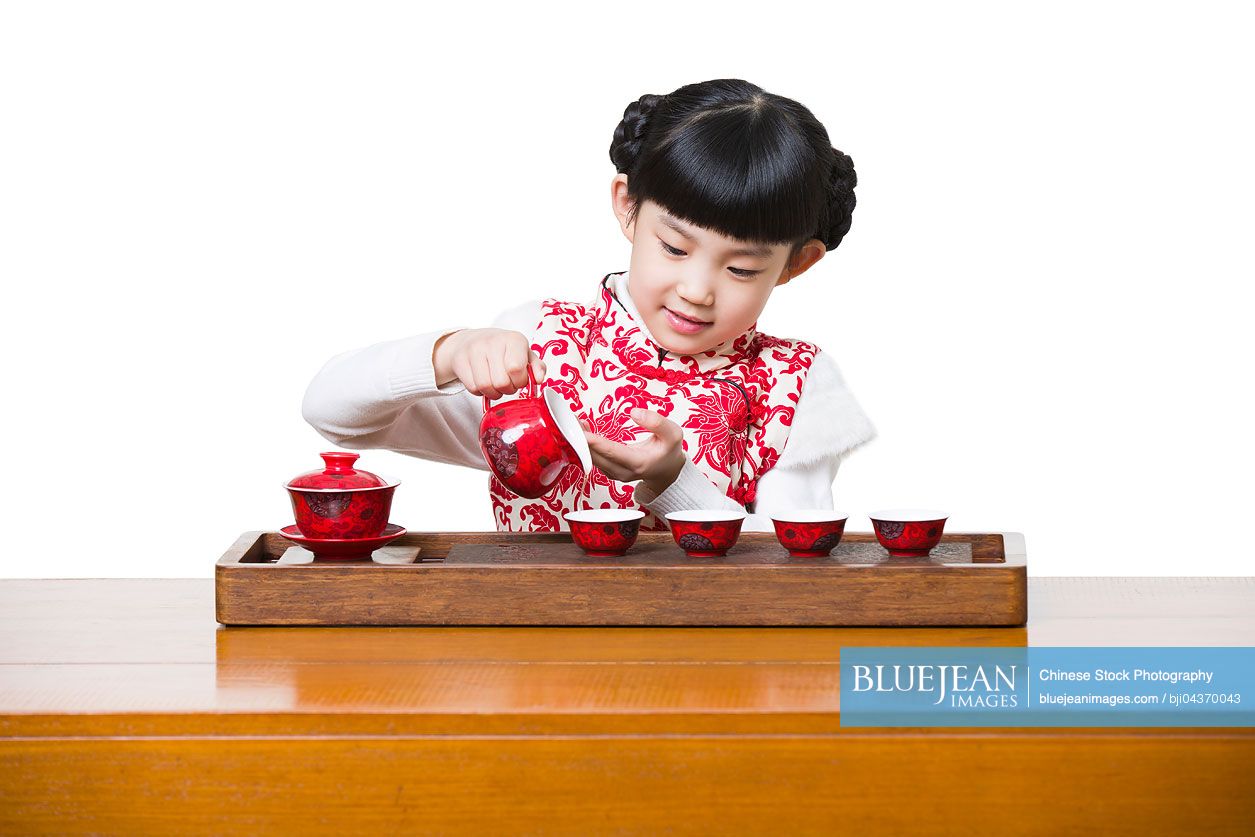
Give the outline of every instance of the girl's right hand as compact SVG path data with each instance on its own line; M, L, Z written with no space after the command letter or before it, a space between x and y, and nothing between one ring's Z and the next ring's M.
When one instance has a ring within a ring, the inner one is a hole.
M461 330L444 336L436 342L433 351L433 366L438 387L457 379L462 382L469 393L494 399L527 388L529 364L538 385L545 378L546 366L531 348L528 338L520 332L495 328Z

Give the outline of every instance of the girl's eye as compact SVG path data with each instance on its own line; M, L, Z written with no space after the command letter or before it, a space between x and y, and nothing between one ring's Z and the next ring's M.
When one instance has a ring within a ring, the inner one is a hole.
M758 270L749 270L734 268L729 268L729 271L741 278L751 278L763 272ZM685 252L671 246L659 238L659 242L664 251L673 256L685 256Z

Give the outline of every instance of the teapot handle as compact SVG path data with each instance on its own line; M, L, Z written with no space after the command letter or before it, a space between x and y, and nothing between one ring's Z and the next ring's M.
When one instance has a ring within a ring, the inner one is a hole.
M530 362L527 368L528 376L527 398L535 398L538 387L534 377ZM492 401L485 395L483 398L484 412L487 412Z

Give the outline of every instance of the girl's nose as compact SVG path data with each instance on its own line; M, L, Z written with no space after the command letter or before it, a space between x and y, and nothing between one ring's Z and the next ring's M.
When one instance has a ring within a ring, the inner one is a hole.
M714 303L713 282L704 278L697 279L685 279L678 283L676 289L677 294L687 303L696 307L708 307Z

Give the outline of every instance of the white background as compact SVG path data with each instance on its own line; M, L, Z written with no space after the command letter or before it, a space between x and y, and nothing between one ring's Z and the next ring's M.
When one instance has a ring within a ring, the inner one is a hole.
M501 309L542 295L587 300L603 273L627 268L629 249L609 210L611 135L629 101L707 78L741 77L808 105L858 168L858 205L848 239L808 274L773 294L759 330L814 341L833 355L880 435L842 467L834 497L864 531L867 511L884 506L945 507L952 531L1023 531L1034 575L1251 574L1252 373L1252 29L1239 4L896 4L686 3L455 5L250 3L7 3L0 7L0 275L4 287L3 546L0 576L204 576L239 533L291 522L283 480L315 466L327 443L300 418L303 388L328 357L347 349L448 326L486 326ZM360 465L401 479L392 518L414 530L493 529L486 473L369 450Z

